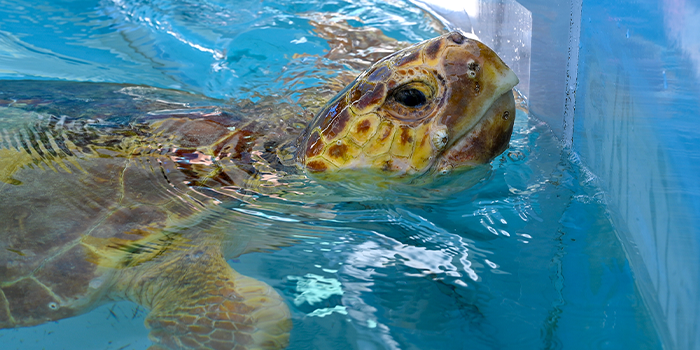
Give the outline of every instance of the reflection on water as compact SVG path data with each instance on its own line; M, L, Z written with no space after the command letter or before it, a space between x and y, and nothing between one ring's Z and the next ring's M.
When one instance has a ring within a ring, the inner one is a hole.
M631 273L596 190L543 124L519 109L510 148L484 171L462 174L455 183L377 193L347 186L323 186L295 172L287 162L293 135L300 133L314 112L369 62L410 42L435 35L434 20L404 2L241 2L128 1L17 3L0 0L0 65L2 78L39 78L119 82L178 88L188 92L157 90L142 86L86 85L68 82L44 84L0 81L0 163L2 184L18 181L37 185L31 192L16 193L4 214L15 222L43 198L59 198L63 211L41 224L80 233L91 218L76 219L76 214L111 206L116 198L135 198L158 209L124 206L126 217L142 217L140 237L154 237L137 245L122 241L113 246L136 256L191 244L195 232L222 242L232 265L239 272L263 280L278 290L290 307L294 322L290 348L437 348L503 349L612 347L642 349L661 348L634 286ZM0 341L9 349L148 348L143 309L129 303L108 304L82 316L30 328L0 331ZM206 135L233 133L211 156L176 144L217 141L187 140L171 117L206 115L219 122ZM242 120L261 121L244 129L263 133L275 142L238 152ZM124 185L107 176L110 165L133 171L135 182ZM114 214L103 228L129 232L135 224ZM153 223L178 223L162 236ZM43 41L48 32L62 40ZM44 237L44 232L33 232L35 240ZM114 233L105 231L100 237L114 237ZM284 121L273 124L270 114ZM129 127L152 123L152 128Z
M130 83L183 89L216 97L253 97L285 89L285 82L276 79L293 56L328 56L334 62L365 65L369 56L373 60L395 50L383 47L380 42L367 40L377 30L356 29L361 24L380 29L393 38L415 42L435 35L435 22L419 10L405 2L335 2L331 4L303 1L238 1L234 3L160 0L142 1L116 0L92 1L59 1L19 2L4 0L0 2L0 14L3 25L0 31L0 76L14 78L19 76L39 78ZM334 23L352 23L353 32L345 32L339 37ZM326 77L337 73L325 72ZM346 60L338 59L339 52Z

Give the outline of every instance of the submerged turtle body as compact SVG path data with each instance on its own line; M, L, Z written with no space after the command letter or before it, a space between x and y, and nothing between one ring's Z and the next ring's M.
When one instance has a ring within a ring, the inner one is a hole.
M13 82L3 87L0 121L6 126L29 115L36 121L29 126L9 127L0 136L0 260L0 328L27 326L77 315L109 300L131 300L150 310L146 321L155 349L208 349L283 348L287 344L291 325L289 309L277 292L265 283L236 273L224 258L254 250L259 246L240 235L240 241L224 243L223 232L244 229L218 215L229 191L250 188L267 172L313 176L338 181L382 178L388 181L435 177L452 169L486 163L507 148L515 114L512 90L518 79L489 48L458 33L450 33L395 53L375 64L326 105L312 121L301 113L287 113L284 118L258 117L227 111L226 106L191 95L143 87L100 84ZM51 89L63 90L64 101L40 99ZM67 87L84 89L76 92L66 91Z

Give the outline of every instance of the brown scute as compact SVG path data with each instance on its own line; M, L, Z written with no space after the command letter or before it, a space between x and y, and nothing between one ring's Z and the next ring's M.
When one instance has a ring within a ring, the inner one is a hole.
M361 149L349 141L345 139L341 141L340 140L334 143L329 145L324 154L325 160L329 161L332 165L341 167L347 165L347 163L355 159L357 155L361 152Z
M53 309L48 306L52 303L59 306L59 301L52 297L50 293L42 286L32 279L25 278L11 285L2 287L2 291L7 299L11 315L15 320L19 321L21 325L26 326L34 325L71 316L75 313L71 309L63 308Z
M357 124L356 128L356 132L360 134L365 134L370 130L371 126L371 122L367 119L363 119L360 123Z
M357 101L360 99L370 91L374 89L377 83L371 83L367 81L361 81L353 87L349 95L351 103ZM335 109L338 111L339 109Z
M348 108L345 108L338 114L334 117L328 120L324 121L324 125L322 127L322 133L326 140L334 139L336 136L344 130L350 118Z
M433 41L425 47L424 51L425 55L428 60L432 60L436 59L439 53L442 46L443 41L442 39L438 39Z
M365 110L371 106L377 105L385 98L386 92L386 85L383 83L378 83L374 88L374 89L364 94L356 103L356 107L361 111Z
M415 47L411 49L410 53L406 52L401 58L396 61L396 66L400 67L412 63L421 63L420 47Z
M324 145L318 133L319 132L313 132L310 136L307 142L307 146L305 154L307 158L310 158L318 155L324 150Z
M409 129L407 126L402 126L401 129L400 140L401 144L413 143L413 138L410 134Z
M449 39L453 41L455 43L459 45L461 45L466 39L461 33L457 32L453 32L449 35Z
M329 168L328 167L325 163L325 162L318 160L312 160L306 164L306 167L309 171L314 172L321 172L325 171Z
M335 103L323 109L319 114L312 127L318 127L322 130L329 125L336 116L345 108L347 104L344 97L340 97L342 98L337 99Z
M334 158L336 158L340 159L344 158L348 150L348 146L345 144L334 144L329 147L328 151L328 155Z
M378 138L379 141L383 141L387 139L390 135L391 136L393 128L393 124L389 124L382 135Z
M49 288L53 293L66 300L82 298L88 293L88 285L89 281L96 277L95 272L96 266L88 261L88 257L89 251L81 245L76 245L56 258L45 263L39 270L35 272L35 276L38 280Z
M388 67L384 66L379 66L381 67L373 68L373 69L369 75L368 75L366 80L369 82L373 82L374 83L379 82L383 82L390 76L392 72L391 71Z

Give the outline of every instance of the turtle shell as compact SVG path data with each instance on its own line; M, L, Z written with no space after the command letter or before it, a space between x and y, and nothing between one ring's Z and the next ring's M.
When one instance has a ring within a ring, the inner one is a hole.
M136 86L104 84L18 81L3 83L0 120L0 194L0 220L4 225L0 239L0 328L38 324L78 314L98 305L96 301L103 300L120 271L127 267L135 266L177 249L200 244L204 237L195 235L207 229L207 218L217 213L211 209L219 200L211 188L251 188L259 172L255 162L262 164L276 152L277 145L294 140L302 128L292 126L304 115L284 111L284 104L273 114L259 106L245 110L247 117L223 107L221 102L179 92ZM278 163L265 165L266 169L286 167ZM48 101L44 96L56 96Z

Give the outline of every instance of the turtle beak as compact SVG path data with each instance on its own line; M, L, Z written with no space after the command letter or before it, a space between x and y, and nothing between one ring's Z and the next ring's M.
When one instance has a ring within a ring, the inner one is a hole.
M436 164L440 171L461 167L471 167L489 162L507 148L512 132L515 116L515 104L512 89L518 84L519 80L512 70L489 48L480 42L470 40L468 44L446 53L445 68L447 75L455 77L450 83L448 113L443 115L442 122L447 127L450 139L445 150Z
M519 80L512 70L500 59L497 54L481 42L465 38L464 43L457 47L451 47L446 50L443 63L444 70L447 77L448 93L447 105L441 119L441 123L447 127L449 136L448 148L474 127L484 117L494 103L518 84Z

